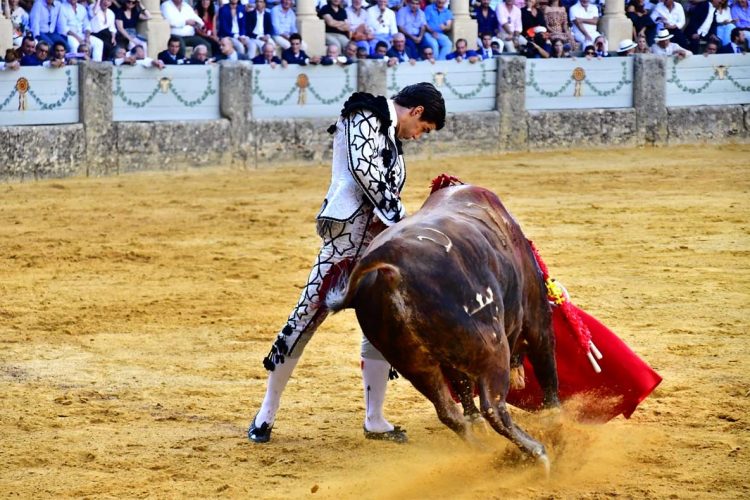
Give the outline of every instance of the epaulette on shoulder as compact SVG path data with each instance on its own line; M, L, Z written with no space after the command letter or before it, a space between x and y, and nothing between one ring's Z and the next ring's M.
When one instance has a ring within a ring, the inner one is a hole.
M381 133L386 134L391 122L387 99L382 96L375 96L369 93L363 92L354 92L344 104L340 114L342 117L346 117L355 111L364 109L370 111L375 114L381 124ZM335 132L335 124L328 128L328 132L332 134Z

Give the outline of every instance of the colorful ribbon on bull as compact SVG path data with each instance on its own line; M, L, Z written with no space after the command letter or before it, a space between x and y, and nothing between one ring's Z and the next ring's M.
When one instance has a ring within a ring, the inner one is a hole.
M591 339L591 333L588 327L582 320L572 304L565 288L554 279L550 278L548 269L532 240L528 240L538 266L542 273L547 291L549 301L552 307L559 307L575 335L578 344L581 350L587 357L596 373L601 373L601 368L596 360L602 360L602 355ZM443 188L464 184L461 180L454 176L444 173L431 180L431 194Z
M570 325L577 338L578 345L583 353L585 353L596 373L601 373L601 368L596 360L602 360L602 355L591 339L591 333L588 327L582 320L573 306L565 288L554 279L550 277L548 269L541 257L535 245L531 240L527 240L531 248L538 266L543 276L548 295L548 299L552 307L559 307L565 318Z

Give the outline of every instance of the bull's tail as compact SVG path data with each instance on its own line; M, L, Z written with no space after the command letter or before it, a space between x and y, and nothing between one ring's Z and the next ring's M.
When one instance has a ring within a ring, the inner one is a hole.
M352 302L358 293L361 286L372 273L378 273L387 279L394 287L401 279L401 274L398 268L394 265L382 262L374 261L376 262L363 263L355 267L348 281L345 281L331 288L327 294L325 300L326 306L331 312L335 313L352 306Z

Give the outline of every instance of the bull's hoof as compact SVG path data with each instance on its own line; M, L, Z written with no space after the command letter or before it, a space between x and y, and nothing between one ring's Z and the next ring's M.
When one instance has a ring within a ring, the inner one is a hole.
M408 442L408 438L406 435L406 431L398 426L395 426L393 430L385 432L375 432L369 431L363 427L364 433L366 439L376 440L387 441L393 442L401 444Z
M551 470L551 465L550 461L546 453L539 456L536 459L538 464L542 466L544 468L546 480L550 478Z
M256 428L255 421L255 417L254 417L248 430L248 437L250 441L260 444L270 442L271 434L273 426L268 424L267 422L263 422L263 424Z

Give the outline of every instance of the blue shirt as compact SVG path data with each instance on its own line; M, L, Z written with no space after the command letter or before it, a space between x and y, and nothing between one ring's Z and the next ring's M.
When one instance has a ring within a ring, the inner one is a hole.
M55 33L59 17L61 5L59 1L55 0L50 8L45 0L36 0L32 8L30 14L30 29L34 37L38 38L40 34Z
M421 29L426 23L425 13L421 9L417 9L416 13L412 12L410 6L401 7L396 14L397 25L407 33L414 36L419 35Z
M444 8L440 13L438 10L436 4L431 4L425 8L425 15L428 26L434 31L439 33L443 33L443 31L440 27L440 25L444 24L449 20L453 20L453 16L452 11L448 8Z

